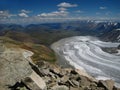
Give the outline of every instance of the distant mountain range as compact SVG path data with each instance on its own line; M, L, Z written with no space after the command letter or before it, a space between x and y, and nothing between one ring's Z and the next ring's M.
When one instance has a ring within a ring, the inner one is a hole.
M55 23L36 24L32 24L25 26L14 24L0 24L0 35L3 36L7 36L17 40L23 41L32 41L38 43L43 43L47 45L48 45L62 38L79 35L90 35L100 37L102 40L107 41L115 41L120 42L120 24L119 22L103 21L72 21L74 22L70 21L72 22Z

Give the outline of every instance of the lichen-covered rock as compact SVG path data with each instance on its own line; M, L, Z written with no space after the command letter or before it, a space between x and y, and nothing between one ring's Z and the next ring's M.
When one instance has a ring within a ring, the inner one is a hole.
M24 57L22 53L24 52L24 50L19 48L6 48L4 51L0 52L1 53L0 56L0 86L1 88L4 87L5 89L0 89L1 90L7 90L6 87L13 85L17 82L21 81L21 79L25 78L25 77L30 75L32 72L32 70L27 59L27 58Z

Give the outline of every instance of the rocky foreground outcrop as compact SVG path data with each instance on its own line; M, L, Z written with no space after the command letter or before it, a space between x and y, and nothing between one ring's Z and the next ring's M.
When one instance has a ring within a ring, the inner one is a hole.
M18 48L8 48L3 45L1 45L0 48L1 52L0 50L0 90L8 90L8 86L9 88L10 86L15 84L17 82L22 81L20 80L28 76L32 73L32 70L27 59L22 55L25 50Z
M55 64L52 64L42 61L37 62L37 64L34 64L31 59L30 57L33 53L27 50L26 50L19 48L8 48L1 44L0 47L0 90L120 90L114 86L114 82L111 80L102 81L98 81L94 79L84 76L79 73L81 71L71 68L62 68Z
M79 74L78 70L70 68L61 68L58 66L54 65L44 62L39 62L38 65L32 65L32 69L45 81L46 87L43 89L42 90L120 90L120 89L119 89L114 86L114 82L112 80L108 80L104 81L102 80L98 81L94 79L94 80L90 78L83 76ZM23 82L28 86L29 86L30 89L31 87L31 90L41 90L42 89L36 88L38 89L33 89L34 87L35 86L30 86L30 84L33 83L32 80L24 80ZM32 82L29 82L30 81Z

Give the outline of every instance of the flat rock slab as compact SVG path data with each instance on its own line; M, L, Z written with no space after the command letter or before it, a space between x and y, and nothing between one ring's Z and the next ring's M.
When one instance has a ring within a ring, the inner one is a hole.
M30 76L31 79L37 84L40 89L44 90L46 88L46 84L44 80L38 75L33 71L31 75Z
M6 48L5 51L1 52L0 57L0 87L2 87L0 88L5 87L3 88L14 85L15 83L20 81L24 78L30 75L31 75L32 71L31 66L29 64L28 58L27 60L23 55L24 50L25 51L24 49L16 48ZM4 89L0 89L0 90L4 90ZM5 90L7 90L6 88Z

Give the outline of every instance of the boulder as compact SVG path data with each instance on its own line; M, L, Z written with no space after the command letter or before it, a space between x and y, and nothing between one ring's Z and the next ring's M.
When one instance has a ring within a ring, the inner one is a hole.
M70 86L75 87L75 86L71 80L68 80L66 83L67 86Z
M92 83L91 82L88 78L84 76L80 76L80 80L81 78L80 82L79 80L80 86L88 86Z
M103 87L107 90L113 90L114 85L114 81L110 80L105 80L107 81L100 80L98 83L99 88L100 87Z
M79 87L79 82L73 79L72 82L76 87Z
M31 75L29 76L35 83L40 89L45 90L47 87L45 82L38 74L33 71Z
M42 72L44 76L46 76L50 73L49 69L42 69L41 72Z
M75 75L79 74L75 71L77 70L71 70L71 72L70 73Z
M71 81L73 79L77 81L81 80L80 75L77 74L73 75L75 74L70 74L69 77Z
M55 74L51 72L47 75L51 78L54 78L55 80Z
M67 82L69 79L69 77L65 75L61 78L61 82Z
M27 77L23 80L21 81L31 90L41 90L34 82L31 78ZM22 90L27 90L25 89L19 89Z
M46 76L44 77L43 78L46 83L47 83L51 82L51 78L47 76Z
M81 76L87 77L89 80L96 81L97 83L97 80L91 76L89 75L88 74L85 70L79 69L75 69L76 72Z
M55 67L51 68L50 67L50 72L54 73L55 74L60 74L60 69Z
M91 89L93 90L97 90L97 84L95 83L91 83L90 86Z
M63 74L63 76L68 74L66 70L64 69L62 69L60 73L62 76Z
M67 86L63 85L60 86L58 85L54 86L49 90L69 90L69 88Z
M60 78L64 76L60 73L60 68L53 67L55 68L50 68L50 73L54 73L52 74L59 76Z
M118 88L115 86L114 85L113 90L120 90L120 88Z
M15 83L20 81L24 78L30 75L32 72L31 66L30 66L28 61L23 55L24 50L23 49L13 48L8 48L3 52L1 52L0 57L1 57L0 62L0 87L5 87L14 85ZM2 90L1 88L0 90Z

